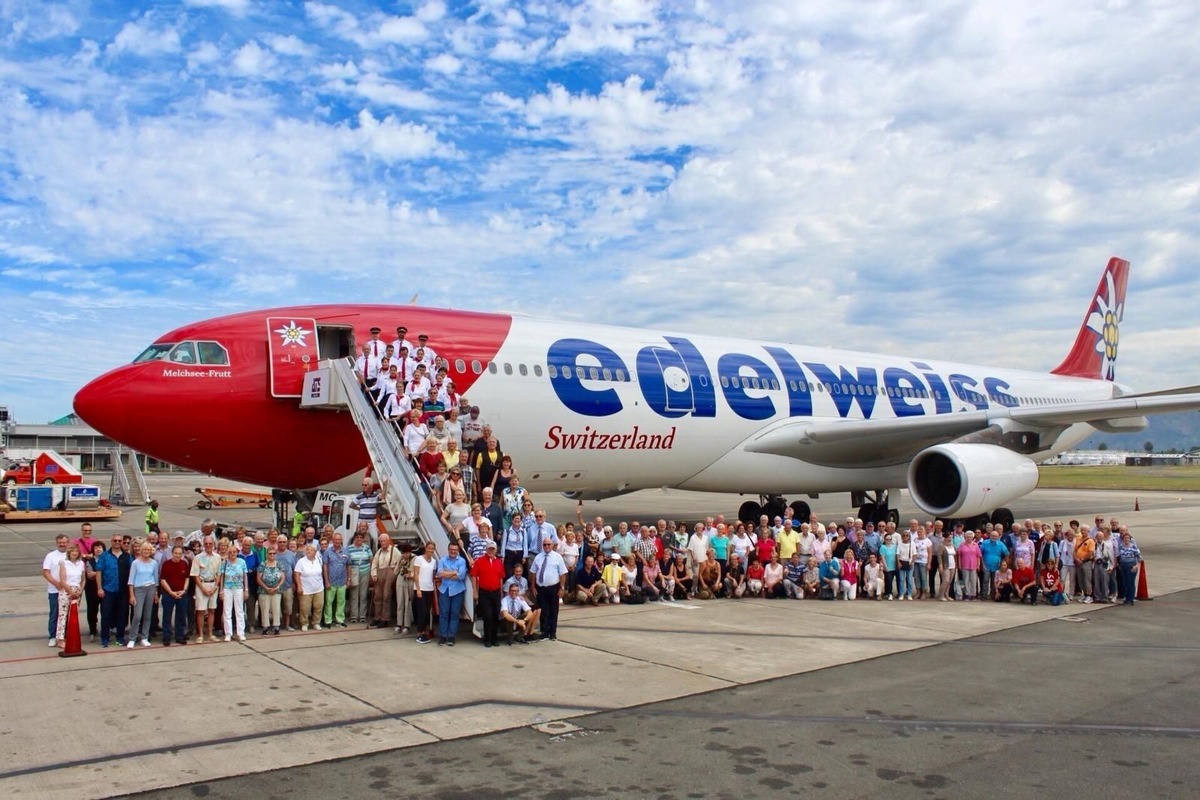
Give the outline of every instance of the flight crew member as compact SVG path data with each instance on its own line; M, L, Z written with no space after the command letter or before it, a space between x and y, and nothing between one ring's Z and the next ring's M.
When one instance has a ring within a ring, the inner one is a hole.
M535 557L531 566L531 573L541 614L541 629L544 636L551 641L557 640L557 626L560 602L564 594L567 574L567 567L562 557L554 548L554 542L546 538L542 543L542 552Z
M496 542L489 539L486 543L485 555L475 560L471 567L471 575L475 580L474 587L475 613L483 622L483 634L484 646L489 648L497 645L497 638L502 587L505 576L504 562L496 557L497 549Z

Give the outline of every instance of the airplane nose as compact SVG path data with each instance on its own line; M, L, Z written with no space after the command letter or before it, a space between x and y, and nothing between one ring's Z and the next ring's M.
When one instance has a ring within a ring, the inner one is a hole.
M118 368L90 382L77 392L73 404L76 414L85 422L109 438L137 449L136 440L142 438L137 431L145 426L139 426L134 384L125 368Z

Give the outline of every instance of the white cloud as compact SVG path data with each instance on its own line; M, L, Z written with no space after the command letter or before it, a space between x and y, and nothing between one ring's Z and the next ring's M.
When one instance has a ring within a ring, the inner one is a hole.
M138 21L126 23L118 33L106 51L112 54L130 54L146 58L158 55L180 52L181 44L179 31L169 24L157 24L148 14Z
M441 53L426 60L425 64L425 68L430 71L448 75L452 75L460 71L463 65L461 60L448 53Z
M40 4L33 8L18 13L11 18L9 35L5 38L11 42L21 41L40 42L73 35L79 30L80 22L68 7L55 4ZM2 9L0 15L7 16Z
M283 55L308 58L316 55L318 51L315 46L304 41L293 35L282 36L275 34L264 36L263 41L276 53Z
M232 61L232 67L237 74L250 77L268 77L274 73L278 65L277 59L270 51L263 48L254 41L249 41L234 54Z

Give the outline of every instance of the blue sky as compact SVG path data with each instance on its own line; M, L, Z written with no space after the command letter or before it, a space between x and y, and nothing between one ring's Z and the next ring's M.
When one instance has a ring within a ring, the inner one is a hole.
M1049 369L1066 353L1107 256L1118 253L1134 262L1117 376L1146 389L1198 382L1200 112L1194 89L1200 82L1200 6L1185 2L709 2L397 3L212 0L146 4L0 0L0 281L7 313L0 398L24 422L44 421L67 412L75 389L181 323L236 310L315 301L405 302L417 291L423 304L710 331L716 326L741 335Z

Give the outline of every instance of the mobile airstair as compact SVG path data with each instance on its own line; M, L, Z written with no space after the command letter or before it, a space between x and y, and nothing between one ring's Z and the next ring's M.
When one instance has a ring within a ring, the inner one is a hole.
M373 405L364 394L356 379L351 362L347 358L319 361L317 367L306 374L300 404L302 408L318 410L348 411L361 434L373 467L375 478L383 485L383 498L395 533L402 537L415 536L423 542L433 542L439 557L447 554L450 537L427 493L428 487L406 453L394 427L379 417ZM467 590L464 600L464 617L474 620L472 591Z

